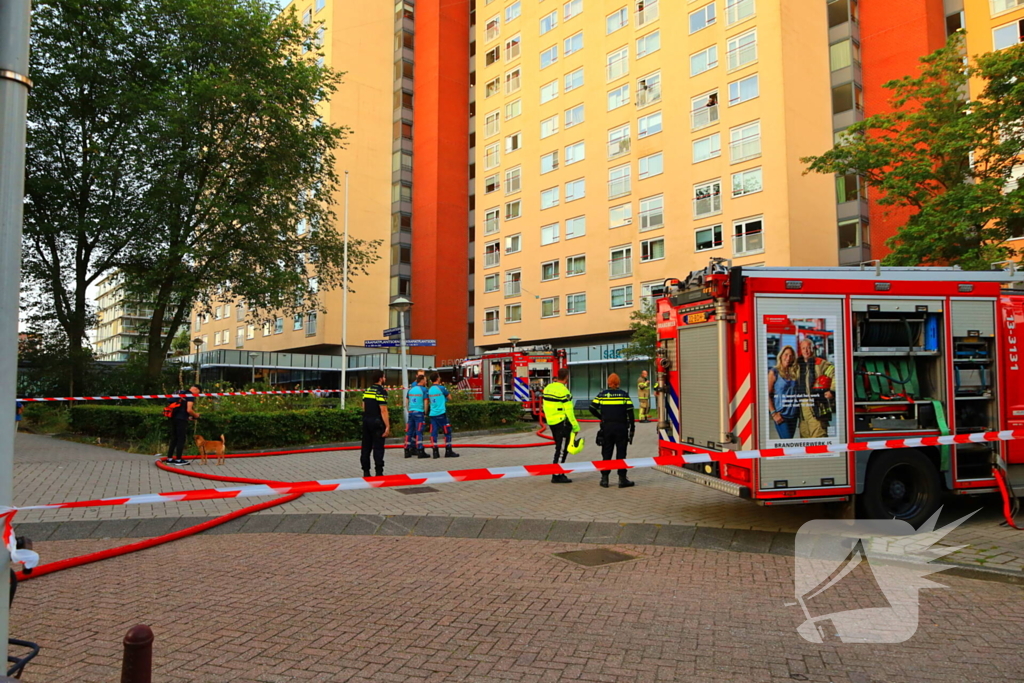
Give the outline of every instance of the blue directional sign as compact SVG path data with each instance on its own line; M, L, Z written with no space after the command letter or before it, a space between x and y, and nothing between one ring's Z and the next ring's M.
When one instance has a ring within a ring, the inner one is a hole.
M393 328L386 329L382 332L382 336L389 337L393 335L401 335L401 327L395 327Z
M400 340L364 340L364 346L368 348L375 348L400 347Z
M414 339L412 340L407 340L406 343L407 346L412 346L433 347L437 345L436 340L432 339Z

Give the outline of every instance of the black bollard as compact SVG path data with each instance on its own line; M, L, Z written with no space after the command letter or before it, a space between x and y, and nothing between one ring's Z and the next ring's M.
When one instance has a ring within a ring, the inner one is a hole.
M152 683L152 647L154 635L150 627L145 625L136 625L129 630L123 640L124 652L121 679L121 683Z

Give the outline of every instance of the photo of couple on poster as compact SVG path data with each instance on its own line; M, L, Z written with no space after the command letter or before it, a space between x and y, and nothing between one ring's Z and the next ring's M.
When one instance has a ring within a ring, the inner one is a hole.
M766 327L767 383L767 407L772 438L781 440L800 439L825 439L837 436L834 417L836 409L834 347L834 325L829 318L794 318L778 315L766 315L764 320Z

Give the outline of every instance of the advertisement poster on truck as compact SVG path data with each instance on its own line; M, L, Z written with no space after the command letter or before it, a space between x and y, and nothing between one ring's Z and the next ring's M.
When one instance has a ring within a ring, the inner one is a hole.
M762 367L767 369L764 385L763 405L767 414L767 430L761 431L767 438L767 447L787 447L839 443L842 414L837 411L838 387L836 353L836 320L835 316L799 317L781 314L764 314L762 318Z

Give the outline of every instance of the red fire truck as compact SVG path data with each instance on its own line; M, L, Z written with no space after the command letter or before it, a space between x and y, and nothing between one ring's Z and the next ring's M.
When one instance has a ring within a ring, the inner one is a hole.
M554 380L559 370L567 365L566 351L543 345L496 349L482 355L457 360L453 365L454 378L458 388L468 392L477 400L518 401L522 403L525 411L536 415L540 405L539 398L545 385Z
M870 518L900 518L917 526L937 509L944 491L967 494L996 491L992 465L1002 466L1017 489L1024 488L1024 443L1017 441L791 458L730 459L729 451L966 433L1024 427L1024 381L1018 335L1024 327L1024 291L1008 288L1024 280L1013 268L979 273L950 268L800 268L733 267L729 261L715 258L705 270L692 272L685 280L666 280L657 303L659 363L659 454L718 453L715 462L672 469L674 475L766 505L848 501L856 494L859 515Z

